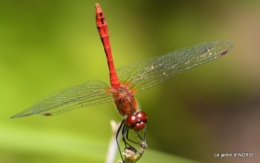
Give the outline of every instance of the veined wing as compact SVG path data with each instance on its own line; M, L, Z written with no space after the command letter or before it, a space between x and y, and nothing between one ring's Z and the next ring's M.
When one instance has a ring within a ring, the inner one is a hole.
M193 46L177 50L166 55L147 59L141 61L137 61L116 70L120 80L124 83L129 83L130 90L135 90L135 92L139 92L145 90L154 86L160 83L173 76L191 68L202 64L218 58L226 54L233 46L233 42L229 40L220 40L216 41L208 42L203 43Z
M87 106L111 102L113 101L112 96L110 93L105 90L108 88L108 85L98 80L93 80L86 83L69 88L61 90L58 91L46 97L31 107L11 117L11 118L15 118L37 114L48 116L59 114L78 108L82 107Z

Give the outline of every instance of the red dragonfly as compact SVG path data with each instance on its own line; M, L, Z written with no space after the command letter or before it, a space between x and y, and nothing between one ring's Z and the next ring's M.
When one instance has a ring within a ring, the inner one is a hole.
M146 128L147 116L144 112L140 110L137 100L134 96L135 94L150 88L160 83L173 76L191 68L218 58L229 52L233 45L233 42L229 40L221 40L203 43L193 46L175 51L165 55L134 62L126 66L116 69L114 65L111 49L107 24L102 9L98 3L95 5L96 9L96 25L106 54L110 77L110 86L103 82L98 80L92 80L83 84L59 91L49 95L31 107L11 117L12 118L16 118L38 114L46 116L50 116L63 113L77 108L111 102L115 103L118 110L123 119L118 132L122 129L123 139L127 138L128 130L132 129L137 132Z

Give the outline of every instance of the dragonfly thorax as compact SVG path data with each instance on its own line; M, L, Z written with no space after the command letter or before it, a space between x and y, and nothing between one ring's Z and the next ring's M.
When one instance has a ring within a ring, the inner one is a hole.
M120 114L121 115L125 117L125 123L128 128L133 129L136 131L139 131L145 128L147 122L147 118L146 114L142 111L139 111L138 104L134 96L133 91L129 90L127 87L121 86L122 87L110 89L113 94L114 101L118 110Z
M114 101L118 110L120 114L121 115L125 117L125 116L130 115L138 111L138 105L136 100L131 90L130 92L129 89L126 88L122 86L118 88L113 88L112 90Z

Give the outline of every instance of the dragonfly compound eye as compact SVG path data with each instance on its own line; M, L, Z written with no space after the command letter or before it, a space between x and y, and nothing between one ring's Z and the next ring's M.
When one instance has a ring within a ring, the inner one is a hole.
M147 115L142 111L138 111L138 112L131 114L133 115L128 115L126 118L125 123L128 128L133 129L136 131L140 131L141 130L146 126L147 120Z

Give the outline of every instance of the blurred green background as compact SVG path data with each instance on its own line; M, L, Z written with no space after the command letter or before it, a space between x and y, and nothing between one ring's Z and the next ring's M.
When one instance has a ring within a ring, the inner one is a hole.
M165 1L144 1L110 1L100 0L99 2L105 14L108 23L115 64L117 69L134 61L165 54L180 48L207 41L222 39L229 39L234 41L234 47L226 56L217 60L188 71L137 95L142 108L149 115L149 121L147 127L147 139L149 147L140 162L178 162L182 163L195 162L226 162L231 163L250 162L259 162L260 112L260 66L259 62L260 56L260 1L255 0L241 1L230 0L222 1L211 0L205 1ZM109 121L113 119L119 122L121 119L112 103L79 109L57 116L50 117L34 116L17 119L10 119L9 117L31 106L41 98L56 90L80 84L93 79L97 79L109 83L108 73L104 51L95 24L95 1L89 0L67 1L57 0L53 1L33 0L22 1L16 0L0 0L0 88L1 107L0 122L0 163L30 163L34 162L63 163L71 162L84 163L89 162L93 163L104 162L111 134ZM213 153L234 153L236 152L252 152L255 156L244 158L215 158Z

